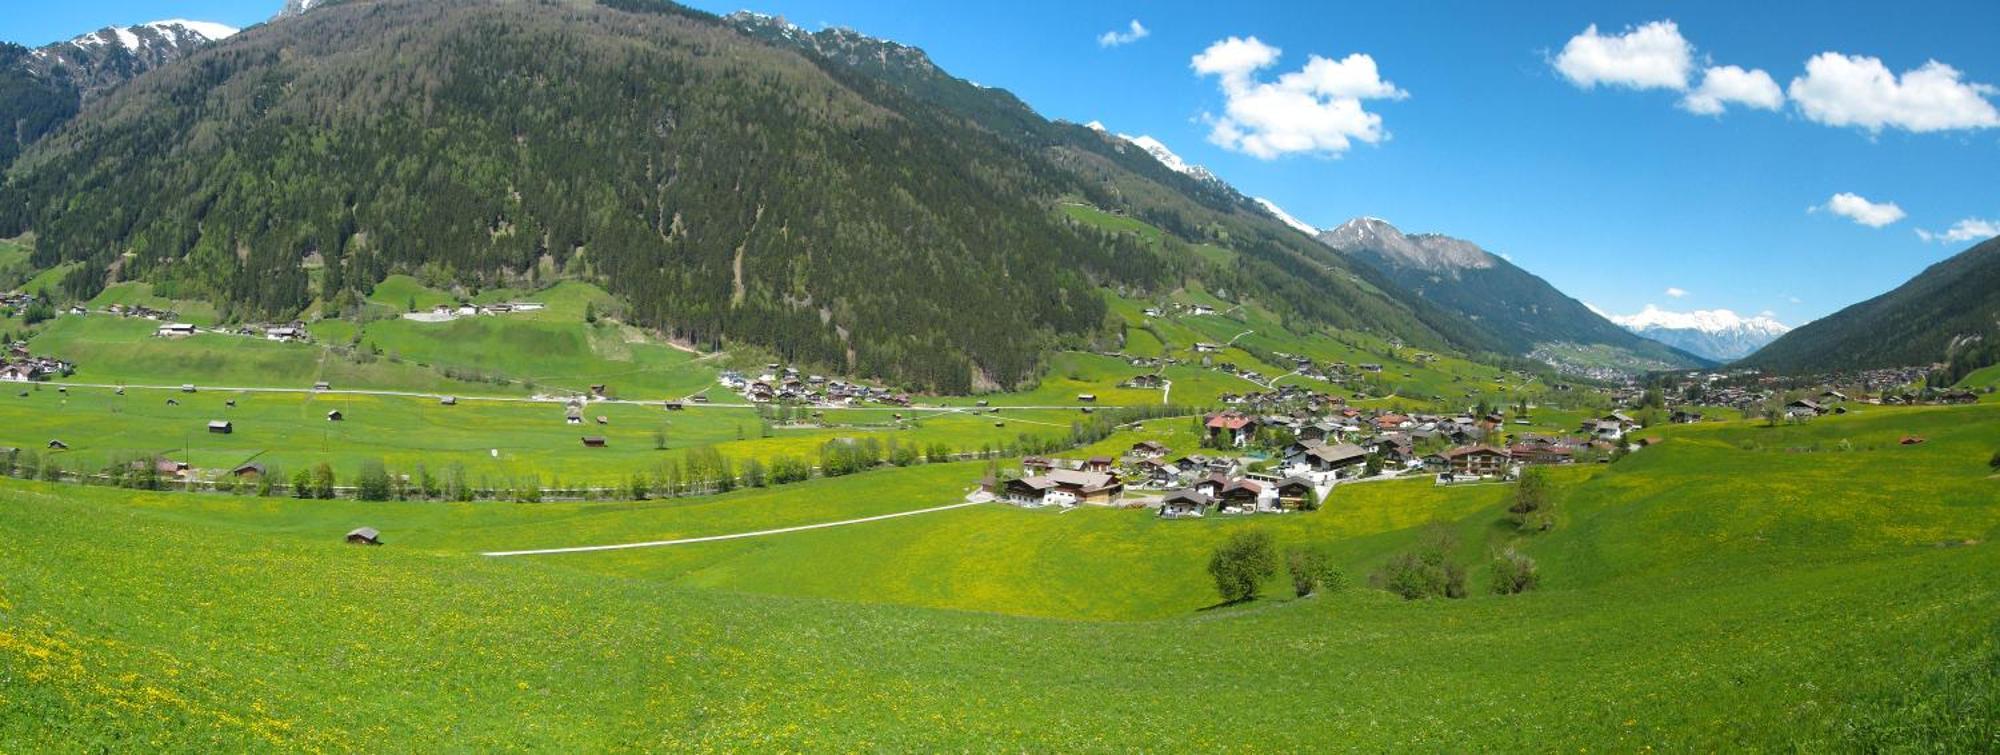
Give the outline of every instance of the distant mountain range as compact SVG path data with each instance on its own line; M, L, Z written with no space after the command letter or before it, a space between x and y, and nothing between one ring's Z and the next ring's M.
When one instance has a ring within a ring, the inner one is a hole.
M1463 314L1486 329L1510 354L1548 356L1575 349L1551 349L1559 344L1595 350L1594 366L1631 372L1699 366L1708 360L1627 331L1535 275L1469 241L1436 234L1405 234L1384 219L1364 217L1316 234L1319 241L1383 273L1394 282L1445 309Z
M1730 362L1745 357L1788 332L1792 329L1768 316L1743 317L1727 309L1674 312L1648 305L1642 312L1626 316L1610 316L1610 320L1634 333L1717 362Z
M109 27L65 41L30 50L19 45L0 43L0 126L0 171L33 143L71 121L85 104L127 81L238 32L235 28L215 23L175 19L121 27Z
M2000 239L1995 237L1933 265L1895 289L1794 329L1742 360L1739 364L1792 374L1921 365L1951 361L1957 374L2000 359Z

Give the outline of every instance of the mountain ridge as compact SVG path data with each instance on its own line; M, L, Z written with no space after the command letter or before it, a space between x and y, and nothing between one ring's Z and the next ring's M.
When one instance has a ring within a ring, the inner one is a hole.
M1743 317L1728 309L1699 310L1680 312L1665 310L1649 304L1639 313L1624 316L1606 315L1611 321L1639 335L1717 362L1730 362L1748 355L1792 329L1771 317L1763 315Z

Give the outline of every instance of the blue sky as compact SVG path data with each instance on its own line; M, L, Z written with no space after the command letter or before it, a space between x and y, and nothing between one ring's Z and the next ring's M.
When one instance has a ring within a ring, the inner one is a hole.
M1151 135L1252 195L1268 197L1309 223L1328 227L1360 214L1387 218L1407 232L1434 231L1467 238L1508 257L1582 300L1622 315L1652 304L1675 310L1729 308L1745 315L1767 311L1793 326L1886 290L1975 241L1923 239L1967 220L2000 221L2000 122L1993 114L2000 59L1989 32L2000 27L2000 3L1940 4L1917 8L1855 3L1686 3L1611 6L1597 3L1124 3L1024 2L997 4L761 0L750 6L814 29L829 23L922 47L948 72L1013 91L1047 117L1101 122L1115 132ZM280 0L114 0L14 8L0 37L34 45L110 24L179 17L247 25L272 15ZM1327 59L1317 79L1301 75L1289 91L1279 76L1302 70L1312 55ZM1099 44L1106 31L1130 32L1134 19L1148 32L1124 44ZM1239 43L1208 58L1207 74L1192 65L1198 56L1231 37ZM745 4L698 0L696 7L726 13Z

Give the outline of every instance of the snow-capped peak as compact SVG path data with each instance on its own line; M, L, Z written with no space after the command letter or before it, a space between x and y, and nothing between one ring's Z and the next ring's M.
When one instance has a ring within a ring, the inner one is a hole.
M1789 331L1790 327L1767 315L1744 317L1728 309L1698 310L1686 312L1664 310L1648 303L1641 312L1633 315L1609 317L1612 321L1629 329L1661 328L1699 331L1709 333L1716 333L1741 330L1769 333L1775 335Z
M1294 217L1270 200L1258 197L1252 200L1274 217L1288 225L1310 236L1317 236L1319 229Z
M194 34L207 41L217 41L237 34L240 30L234 27L219 23L181 19L168 19L146 23L142 25L165 34L180 35L185 32Z
M1099 133L1103 133L1107 132L1107 129L1101 121L1093 120L1083 125L1088 128Z
M1205 178L1211 177L1206 170L1188 163L1160 141L1148 135L1133 136L1124 134L1118 134L1119 138L1140 147L1162 164L1173 171L1186 175Z

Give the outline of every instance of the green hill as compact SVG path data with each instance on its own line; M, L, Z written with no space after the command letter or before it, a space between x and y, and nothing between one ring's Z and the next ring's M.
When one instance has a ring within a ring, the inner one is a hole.
M1893 290L1797 328L1737 363L1743 366L1764 368L1783 373L1813 373L1951 362L1954 374L1948 384L1977 368L2000 362L2000 239L1991 239L1935 264Z

